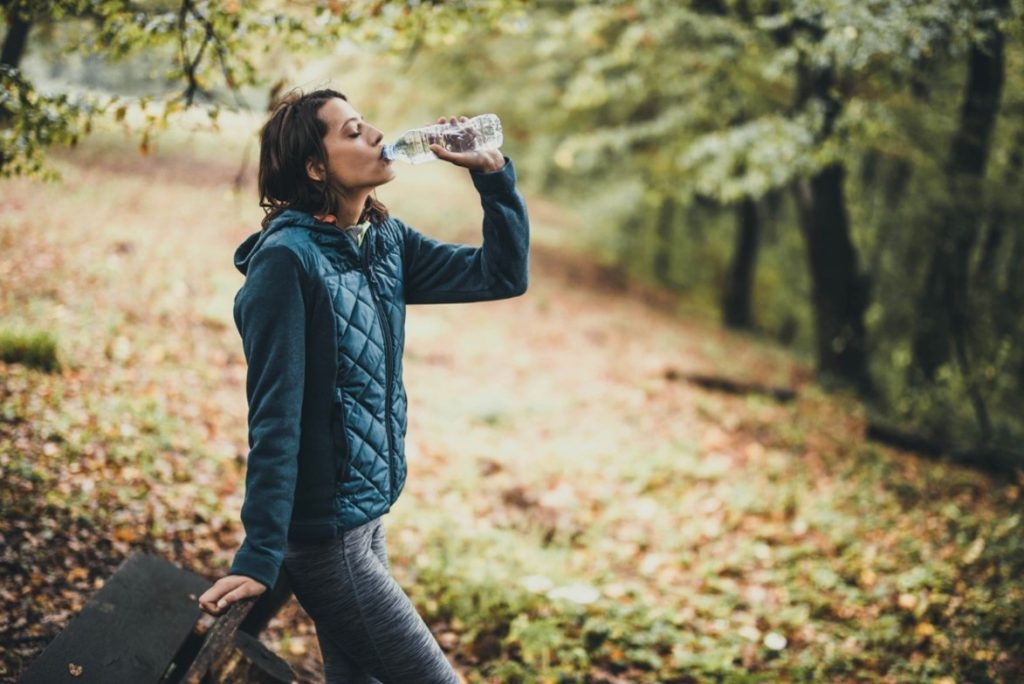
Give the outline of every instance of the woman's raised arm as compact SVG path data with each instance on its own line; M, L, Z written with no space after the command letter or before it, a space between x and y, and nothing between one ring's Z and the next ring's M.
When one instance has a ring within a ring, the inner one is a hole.
M413 304L470 302L509 298L523 294L528 285L529 220L524 200L516 188L516 177L512 161L505 156L505 164L499 170L487 173L470 169L471 178L480 196L484 214L482 227L483 243L480 247L442 242L421 233L399 221L404 231L404 278L406 303Z

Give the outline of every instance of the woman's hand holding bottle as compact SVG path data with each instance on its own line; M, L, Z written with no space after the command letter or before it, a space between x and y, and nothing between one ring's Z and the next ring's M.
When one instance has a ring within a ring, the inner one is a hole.
M483 172L491 172L499 170L504 166L504 156L499 149L473 150L462 152L454 152L437 143L432 143L429 148L438 158L448 161L453 164L472 170ZM464 123L468 121L467 116L453 117L439 117L437 124L449 124ZM467 148L472 146L466 144Z
M504 156L500 151L503 138L500 119L494 114L483 114L470 119L464 116L439 117L437 123L407 131L393 143L383 145L381 152L382 158L389 161L397 159L414 164L441 159L476 172L494 172L504 167Z

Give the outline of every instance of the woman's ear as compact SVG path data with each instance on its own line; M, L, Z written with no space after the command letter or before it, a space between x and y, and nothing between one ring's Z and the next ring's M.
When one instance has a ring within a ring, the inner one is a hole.
M315 162L313 159L308 159L306 165L306 171L309 178L320 183L323 179L324 175L324 169L323 164Z

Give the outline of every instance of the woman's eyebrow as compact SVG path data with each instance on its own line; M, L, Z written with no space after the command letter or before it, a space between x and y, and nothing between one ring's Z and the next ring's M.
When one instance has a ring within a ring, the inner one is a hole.
M353 120L359 120L363 117L359 116L354 116L356 117L351 117L344 122L343 121L342 127L343 127Z

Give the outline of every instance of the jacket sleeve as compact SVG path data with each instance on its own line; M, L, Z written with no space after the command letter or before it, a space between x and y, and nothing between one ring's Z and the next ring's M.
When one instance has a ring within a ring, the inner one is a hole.
M284 556L296 485L305 371L305 307L302 286L302 268L297 256L288 247L266 247L253 256L243 285L235 299L234 314L248 366L247 381L249 444L244 498L241 517L246 536L232 563L230 574L250 576L271 589L277 579Z
M500 170L489 173L470 171L473 183L480 195L483 212L483 244L479 247L441 242L422 234L401 222L404 232L404 278L406 303L414 304L470 302L508 298L523 294L527 289L528 275L529 222L525 202L516 188L515 170L510 159L505 156L505 164Z

